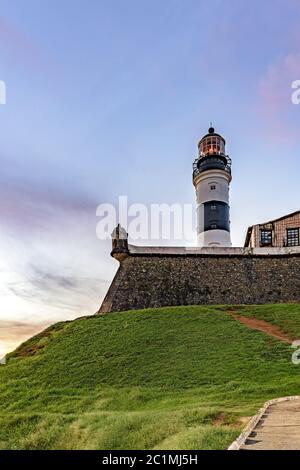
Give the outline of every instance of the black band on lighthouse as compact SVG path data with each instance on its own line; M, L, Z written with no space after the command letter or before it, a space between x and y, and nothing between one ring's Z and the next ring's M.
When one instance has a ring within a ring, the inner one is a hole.
M229 211L229 205L224 202L211 200L213 201L203 203L199 208L200 210L200 216L198 219L199 226L198 228L199 232L202 232L210 230L224 230L230 232Z

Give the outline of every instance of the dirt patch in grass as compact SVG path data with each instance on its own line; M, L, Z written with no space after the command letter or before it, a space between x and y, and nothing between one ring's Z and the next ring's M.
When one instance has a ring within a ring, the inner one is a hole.
M277 339L287 343L292 344L295 339L280 329L279 327L267 322L267 321L255 318L248 317L237 314L235 310L230 309L226 311L236 320L244 324L249 328L263 332Z
M237 429L244 428L250 420L252 418L248 416L242 417L235 417L230 414L223 412L222 412L213 420L212 425L217 427L220 426L228 426L233 429Z
M25 348L21 349L20 350L16 356L21 357L26 357L35 355L36 353L44 347L44 345L35 344Z
M48 343L55 335L57 333L64 329L65 325L69 322L60 322L49 327L40 333L31 338L27 341L23 343L13 352L8 355L7 358L9 360L12 358L22 358L26 357L33 356L43 349Z
M212 426L220 426L226 424L228 417L227 413L222 412L215 418L212 424L214 425Z

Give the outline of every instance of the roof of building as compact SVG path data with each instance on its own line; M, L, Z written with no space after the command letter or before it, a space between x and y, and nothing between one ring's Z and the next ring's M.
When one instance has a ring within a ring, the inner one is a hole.
M299 214L300 214L300 210L298 210L296 211L280 217L276 219L271 220L267 222L256 224L249 227L248 227L246 235L245 242L244 246L247 247L250 241L251 236L253 228L254 227L260 225L266 225L277 222L281 220L287 219Z

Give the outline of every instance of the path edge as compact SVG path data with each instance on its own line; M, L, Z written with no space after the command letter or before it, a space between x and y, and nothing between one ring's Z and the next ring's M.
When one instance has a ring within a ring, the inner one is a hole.
M287 396L289 397L284 397L272 399L266 402L256 415L252 417L250 421L242 432L234 442L229 446L227 450L231 451L232 450L239 450L245 443L251 433L260 421L267 410L273 404L286 401L299 400L300 396Z

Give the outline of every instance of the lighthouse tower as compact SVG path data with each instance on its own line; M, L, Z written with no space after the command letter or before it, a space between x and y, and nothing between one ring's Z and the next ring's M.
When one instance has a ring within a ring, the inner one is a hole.
M213 127L210 127L207 134L201 139L198 145L198 156L193 165L193 183L196 189L197 207L197 233L199 246L224 247L231 246L229 210L229 188L231 180L231 159L225 153L225 139L220 135L216 133Z

